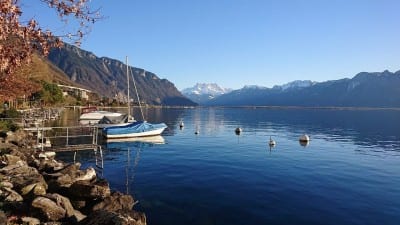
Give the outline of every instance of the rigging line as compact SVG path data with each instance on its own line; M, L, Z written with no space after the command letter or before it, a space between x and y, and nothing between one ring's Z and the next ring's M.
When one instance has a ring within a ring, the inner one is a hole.
M140 110L143 121L145 121L144 115L143 112L141 105L140 99L138 93L137 89L136 84L132 70L132 69L133 68L129 67L133 82L137 98L139 105Z

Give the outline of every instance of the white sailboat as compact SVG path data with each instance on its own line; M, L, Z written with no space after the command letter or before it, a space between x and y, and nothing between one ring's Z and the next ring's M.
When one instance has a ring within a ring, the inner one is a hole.
M138 100L141 113L143 121L137 121L124 125L120 125L107 127L103 129L103 135L107 138L126 138L143 137L160 135L167 127L165 123L152 124L144 120L144 116L141 105L136 85L135 80L132 73L132 78L134 86L136 92L136 96ZM128 60L126 57L128 88L128 116L130 116L130 109L129 88L129 77L128 64Z

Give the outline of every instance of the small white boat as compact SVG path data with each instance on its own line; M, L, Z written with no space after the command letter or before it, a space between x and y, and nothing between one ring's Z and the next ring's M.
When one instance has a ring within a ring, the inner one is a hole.
M145 121L137 121L124 126L119 126L107 127L103 129L103 135L107 138L129 138L140 137L153 136L160 135L167 127L165 123L153 124L149 123Z
M130 119L129 116L127 114L123 114L123 115L116 117L111 117L105 116L100 120L98 122L95 126L101 129L108 127L119 126L125 126L135 121L132 116Z
M118 117L122 115L122 113L105 111L99 110L98 111L96 107L87 107L82 109L82 113L79 119L80 124L84 125L91 124L97 124L102 118L106 116L110 118L114 117Z

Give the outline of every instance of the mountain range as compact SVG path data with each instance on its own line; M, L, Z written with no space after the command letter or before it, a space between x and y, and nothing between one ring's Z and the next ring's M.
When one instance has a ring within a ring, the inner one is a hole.
M308 80L300 80L281 85L276 85L271 88L253 85L249 85L237 90L226 89L214 84L198 83L193 87L178 91L173 83L165 79L161 79L155 74L140 68L128 67L135 79L138 92L142 102L153 105L180 106L194 106L198 104L209 106L294 106L317 107L400 107L400 71L394 72L387 71L379 72L362 72L350 78L320 82L315 82ZM84 87L98 93L101 96L113 97L125 94L127 89L126 72L126 65L118 60L105 57L98 57L92 53L70 45L66 44L63 48L51 50L48 59L51 63L50 65L46 59L40 57L35 60L40 64L40 72L45 68L50 79L56 82ZM133 87L132 78L129 85Z
M99 94L99 96L106 96L111 98L122 95L126 99L127 86L126 65L118 60L105 57L98 57L92 53L81 49L73 45L65 44L64 47L52 49L48 57L48 59L68 76L70 80L87 88ZM166 79L161 79L155 74L140 68L129 67L130 74L133 74L136 84L138 93L140 97L140 101L150 105L185 106L194 106L198 105L184 96L178 91L174 84ZM133 87L133 82L130 76L130 87ZM130 92L133 93L133 88Z
M283 85L270 88L255 86L245 86L244 88L221 95L208 101L204 104L210 106L294 106L317 107L400 107L400 71L392 73L387 71L370 73L366 72L362 72L350 79L348 78L323 82L301 81L296 81Z

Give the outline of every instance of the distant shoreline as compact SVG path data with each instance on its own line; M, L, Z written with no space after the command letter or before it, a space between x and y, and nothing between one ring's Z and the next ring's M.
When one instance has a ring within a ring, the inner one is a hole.
M251 105L245 106L176 106L154 105L148 105L143 108L173 108L184 109L207 108L239 108L256 109L260 108L261 109L302 109L300 110L307 109L330 110L361 110L359 111L368 110L366 111L373 110L391 110L400 111L400 107L361 107L339 106L249 106ZM126 109L128 106L95 106L101 109ZM88 106L64 106L64 108L82 108ZM130 106L133 108L139 108L139 106Z

